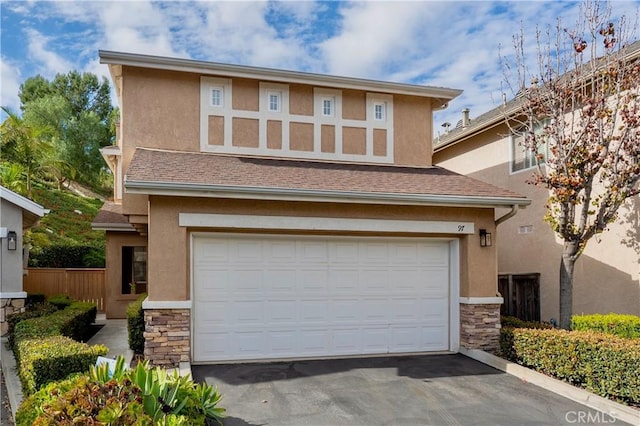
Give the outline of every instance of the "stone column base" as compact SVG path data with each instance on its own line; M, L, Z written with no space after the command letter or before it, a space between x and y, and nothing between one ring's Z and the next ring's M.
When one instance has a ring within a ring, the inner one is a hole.
M8 331L8 326L7 317L12 314L16 313L20 313L25 311L25 298L2 298L0 301L0 336L4 336Z
M501 325L500 318L500 304L491 303L489 304L474 304L460 303L460 346L470 349L480 349L489 352L493 352L499 349L499 341Z
M144 335L145 341L144 356L152 365L156 365L173 368L178 367L180 362L188 362L190 358L190 309L144 309L145 330Z

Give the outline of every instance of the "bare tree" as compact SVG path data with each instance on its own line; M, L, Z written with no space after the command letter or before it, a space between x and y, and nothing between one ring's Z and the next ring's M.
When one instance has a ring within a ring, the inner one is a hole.
M523 31L514 37L515 56L510 61L503 57L505 68L505 81L513 92L517 92L516 101L520 103L520 116L507 119L512 132L523 132L523 147L537 159L537 169L530 183L550 190L545 219L563 242L559 276L560 300L560 327L568 329L571 325L574 266L591 238L607 229L608 224L616 220L619 208L630 198L638 196L640 171L640 42L631 43L636 27L623 18L612 19L610 4L589 1L581 6L578 22L574 28L566 29L559 20L556 26L536 31L536 45L527 46Z

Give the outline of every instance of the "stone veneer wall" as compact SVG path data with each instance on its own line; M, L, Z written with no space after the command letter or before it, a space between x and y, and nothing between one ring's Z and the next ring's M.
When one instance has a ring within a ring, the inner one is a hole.
M147 309L144 311L145 329L144 335L145 341L144 357L153 365L158 365L166 367L178 367L180 362L188 362L190 358L190 309Z
M500 319L500 304L468 304L460 303L460 346L470 349L481 349L490 352L496 351L499 347L499 341L501 324Z
M0 336L4 336L8 331L8 326L7 317L14 313L19 313L25 311L25 299L21 298L2 298L0 301Z

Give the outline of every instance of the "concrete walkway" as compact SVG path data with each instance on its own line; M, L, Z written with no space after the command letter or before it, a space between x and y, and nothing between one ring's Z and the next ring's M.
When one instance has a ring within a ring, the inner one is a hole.
M124 355L126 363L130 364L133 357L133 352L128 348L127 333L127 325L126 320L107 320L104 314L98 314L96 320L96 324L103 324L103 326L87 343L91 345L102 344L108 347L109 351L106 356L110 358L115 358L119 355ZM15 359L12 351L8 348L7 337L2 337L0 345L0 360L4 376L12 412L14 417L17 410L23 398L20 381L18 377Z

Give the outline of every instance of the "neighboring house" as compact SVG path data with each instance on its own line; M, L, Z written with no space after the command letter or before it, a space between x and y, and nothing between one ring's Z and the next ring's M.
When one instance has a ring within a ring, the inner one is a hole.
M527 209L499 227L496 241L498 250L498 269L505 283L511 278L512 286L510 304L524 312L535 305L530 287L532 279L539 279L539 318L546 321L559 316L559 271L562 249L562 240L556 236L544 219L549 190L528 184L535 172L536 160L521 144L522 136L513 135L506 123L505 117L515 117L519 111L518 100L513 100L474 119L469 119L469 110L464 110L462 119L457 127L435 141L433 162L440 166L526 195L533 202ZM573 314L606 313L613 312L640 315L640 200L636 197L621 208L618 220L610 225L608 230L592 239L575 265ZM508 285L504 285L502 297L508 297ZM497 210L496 215L502 215L503 211Z
M123 318L126 303L136 298L129 284L149 294L144 303L146 330L145 357L157 364L174 365L181 361L212 362L459 350L459 346L496 348L499 331L499 309L502 299L497 296L497 263L495 246L480 247L480 231L495 234L495 208L527 205L529 201L519 194L432 166L432 114L461 93L457 90L205 62L101 51L101 62L109 65L119 99L121 118L116 145L102 151L115 176L114 202L106 205L94 220L95 228L107 230L107 316Z
M23 231L35 225L45 213L43 207L28 199L0 185L0 331L0 335L6 334L8 326L6 319L10 314L24 311L25 299L27 295L23 290L23 275L26 270L27 247L23 249Z

